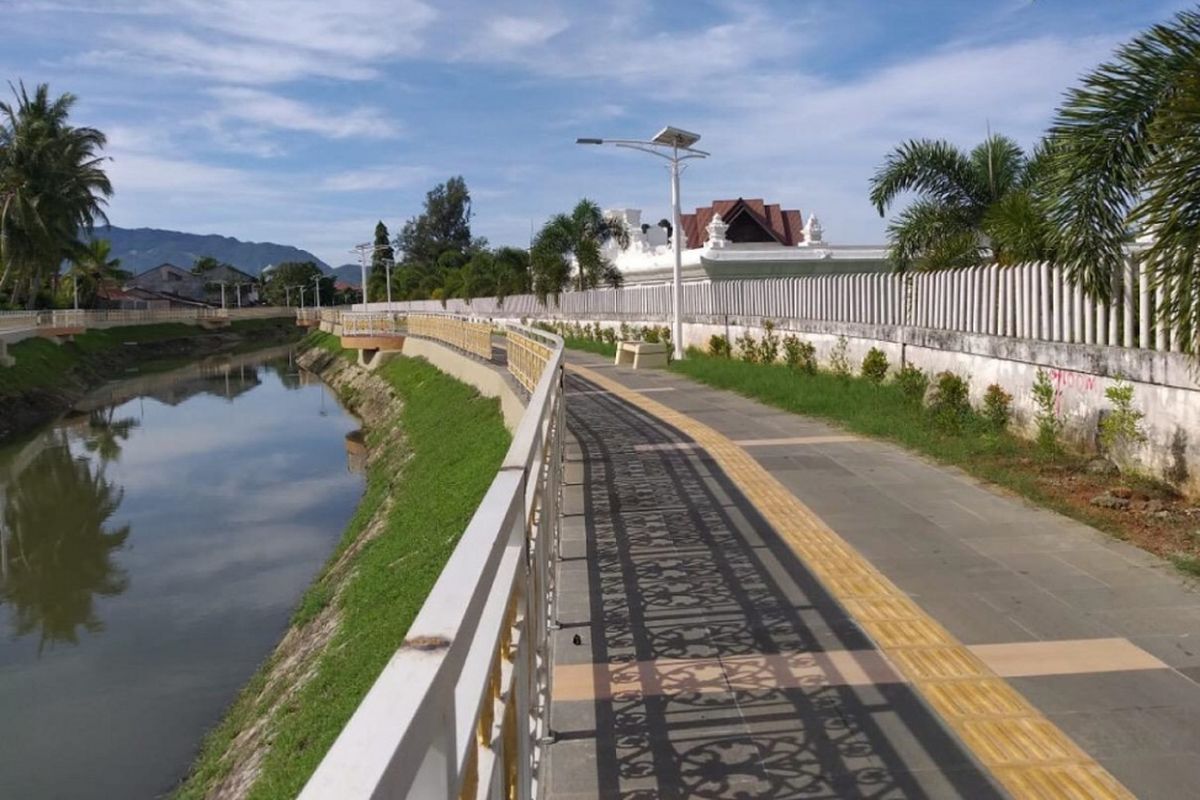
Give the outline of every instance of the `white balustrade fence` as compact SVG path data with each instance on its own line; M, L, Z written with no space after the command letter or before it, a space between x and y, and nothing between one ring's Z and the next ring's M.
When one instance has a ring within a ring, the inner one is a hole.
M531 397L501 468L395 655L384 669L300 795L303 800L361 800L365 798L532 798L537 796L536 767L546 729L551 676L548 648L554 592L553 578L558 539L564 418L561 338L519 326L508 326L509 348L517 342L522 353L519 379L532 381ZM456 319L464 328L471 320Z
M746 279L687 282L682 287L682 316L689 321L720 316L916 327L1004 337L1170 351L1184 349L1180 335L1156 316L1170 289L1152 286L1145 267L1132 260L1115 276L1109 301L1094 300L1065 278L1061 268L1039 263L1004 267L993 265L903 276L887 273L838 274L788 278ZM622 288L567 292L543 305L532 295L446 301L408 301L394 305L409 311L435 311L499 317L666 321L671 310L670 285L637 285ZM372 311L385 305L372 302Z

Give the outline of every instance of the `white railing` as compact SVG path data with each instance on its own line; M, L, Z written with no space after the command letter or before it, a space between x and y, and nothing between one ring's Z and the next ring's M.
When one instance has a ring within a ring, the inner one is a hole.
M1131 257L1114 279L1109 301L1094 300L1065 278L1062 269L1041 263L1002 267L994 265L901 276L889 273L838 274L783 278L690 281L681 287L681 307L684 321L705 321L721 317L912 327L1055 342L1113 346L1177 352L1185 348L1181 335L1156 314L1172 292L1186 288L1154 286L1144 266ZM532 295L446 301L445 311L478 316L532 319L667 321L671 308L670 285L636 285L621 288L562 293L557 303L542 304ZM442 301L408 301L396 305L410 312L443 311Z
M525 361L526 377L534 381L530 400L499 471L395 655L382 672L300 795L303 800L364 800L368 798L537 798L537 765L541 763L551 681L549 644L552 614L554 562L558 546L564 413L562 341L556 336L514 325L507 330L509 343L520 342L530 352L546 353L539 365L532 355Z

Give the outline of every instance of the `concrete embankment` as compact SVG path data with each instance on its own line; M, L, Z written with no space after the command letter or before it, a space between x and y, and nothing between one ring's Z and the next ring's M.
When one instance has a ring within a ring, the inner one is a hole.
M111 380L128 378L131 372L160 371L216 355L233 354L298 340L303 331L290 319L240 320L225 328L213 330L182 324L157 324L88 331L60 344L39 338L31 338L12 346L11 351L18 354L15 366L0 367L0 442L27 432L53 419L69 409L90 390Z
M351 442L356 450L366 443L366 487L361 504L326 566L300 602L287 633L204 744L190 775L177 791L176 798L287 798L299 791L400 642L496 473L510 440L498 403L436 368L425 359L391 356L367 369L358 365L330 334L315 333L306 338L298 364L321 378L362 421L367 434Z

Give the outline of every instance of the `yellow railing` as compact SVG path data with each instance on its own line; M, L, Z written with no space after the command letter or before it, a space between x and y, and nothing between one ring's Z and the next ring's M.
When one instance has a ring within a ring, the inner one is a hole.
M526 390L532 392L541 377L542 373L555 351L554 347L547 341L541 341L533 332L511 328L506 331L508 368L510 372Z
M376 336L397 335L405 332L405 314L397 312L350 312L341 314L342 336Z
M478 322L456 317L420 314L409 314L407 321L407 330L412 335L430 338L443 342L484 359L491 359L492 353L491 335L492 327L490 322Z

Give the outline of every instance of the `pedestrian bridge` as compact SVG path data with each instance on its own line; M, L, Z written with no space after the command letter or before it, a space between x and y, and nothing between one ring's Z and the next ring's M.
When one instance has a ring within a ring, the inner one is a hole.
M963 797L1082 798L1188 796L1200 782L1200 649L1200 596L1151 556L893 447L691 382L667 370L628 370L595 356L564 352L558 337L512 324L490 330L485 351L479 321L444 314L433 322L399 314L371 321L331 310L321 322L333 331L430 338L512 377L528 398L510 452L409 633L301 794L305 798Z

